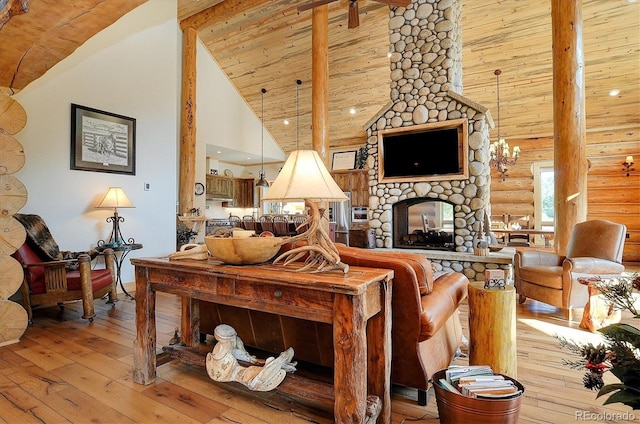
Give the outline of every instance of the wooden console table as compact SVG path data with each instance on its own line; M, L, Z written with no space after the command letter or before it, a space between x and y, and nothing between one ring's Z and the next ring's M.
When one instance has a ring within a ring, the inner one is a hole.
M372 268L350 267L348 274L333 272L314 274L294 272L295 268L278 265L232 266L212 260L202 261L192 260L170 261L165 258L135 258L130 261L135 266L136 284L136 319L137 335L134 344L133 378L137 384L151 384L156 376L156 345L155 300L157 291L183 296L182 326L183 340L189 347L199 344L198 324L199 318L198 299L206 301L332 324L334 353L334 415L336 423L361 423L365 421L367 395L375 395L381 400L382 408L378 422L391 423L390 383L391 353L391 285L394 271Z

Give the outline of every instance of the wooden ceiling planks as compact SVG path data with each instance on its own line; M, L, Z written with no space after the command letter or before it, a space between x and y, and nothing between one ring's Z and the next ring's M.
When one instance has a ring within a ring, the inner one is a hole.
M496 105L495 69L501 69L501 130L505 135L527 137L548 136L553 134L552 109L552 61L550 4L531 0L515 2L465 0L462 8L463 95L495 111ZM296 146L295 130L282 124L283 119L295 120L295 78L305 81L300 91L300 135L305 147L310 147L310 50L311 14L291 12L292 6L301 2L273 1L274 15L266 11L257 19L254 11L237 16L228 16L221 22L212 25L216 30L200 35L216 60L255 111L259 104L259 86L270 86L265 109L265 126L287 152ZM331 148L348 148L365 142L363 125L389 101L388 24L388 8L374 1L360 1L361 25L357 30L346 29L347 2L343 0L329 4L330 78L329 138ZM620 86L627 88L624 97L613 103L608 96L609 86L624 80L625 72L638 73L630 54L638 54L638 21L631 19L619 23L620 18L638 13L638 5L592 0L584 0L586 85L595 98L586 100L589 128L607 128L613 125L637 125L640 119L636 110L639 90L627 81ZM357 115L348 114L349 107L357 108ZM624 34L610 28L624 28ZM612 103L604 109L603 103Z
M296 147L296 78L303 81L300 91L300 147L311 147L311 11L298 13L296 7L308 0L178 0L178 17L201 25L199 36L233 84L257 114L260 108L260 88L265 87L265 126L287 152ZM501 69L501 133L510 137L552 136L552 76L550 3L536 0L462 0L462 59L464 96L490 109L496 119L496 92L494 70ZM359 0L360 26L350 31L347 27L348 0L339 0L329 5L329 129L330 149L349 148L362 144L366 138L362 127L389 101L388 7L373 0ZM640 3L628 4L621 0L583 0L585 81L588 130L637 127L640 123L640 66ZM30 0L28 13L12 17L0 31L0 86L19 90L72 52L87 39L146 0ZM621 94L613 99L607 94L611 88L621 89ZM358 111L354 116L348 112L352 106ZM292 125L284 126L283 119L289 119Z

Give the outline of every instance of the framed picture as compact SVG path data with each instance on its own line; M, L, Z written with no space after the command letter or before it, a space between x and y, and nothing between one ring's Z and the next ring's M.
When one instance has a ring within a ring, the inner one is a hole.
M135 138L136 120L132 118L83 106L71 104L71 135L70 168L74 170L80 170L135 175Z
M338 152L333 153L332 162L332 170L350 170L355 168L357 150L350 151Z
M352 210L352 222L356 223L357 222L368 222L368 208L366 207L353 207Z

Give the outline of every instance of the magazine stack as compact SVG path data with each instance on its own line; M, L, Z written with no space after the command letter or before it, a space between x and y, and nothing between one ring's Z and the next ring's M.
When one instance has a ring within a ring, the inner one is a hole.
M466 396L476 398L503 399L518 396L523 392L512 380L500 374L494 374L490 366L480 365L476 366L450 366L445 372L445 378L441 378L438 383L447 390L460 393Z

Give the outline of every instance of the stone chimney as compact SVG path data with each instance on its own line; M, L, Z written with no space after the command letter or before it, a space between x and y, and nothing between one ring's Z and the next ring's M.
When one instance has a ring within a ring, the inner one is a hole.
M366 124L370 196L370 227L375 229L377 247L393 248L393 225L392 208L394 203L411 198L440 199L454 204L455 233L455 251L473 253L473 237L481 228L485 214L490 205L489 131L494 125L488 109L462 96L461 11L461 2L453 0L415 0L406 8L398 7L390 11L389 31L390 49L390 102ZM468 124L468 179L421 182L413 181L386 183L378 182L378 131L444 121L466 117Z

